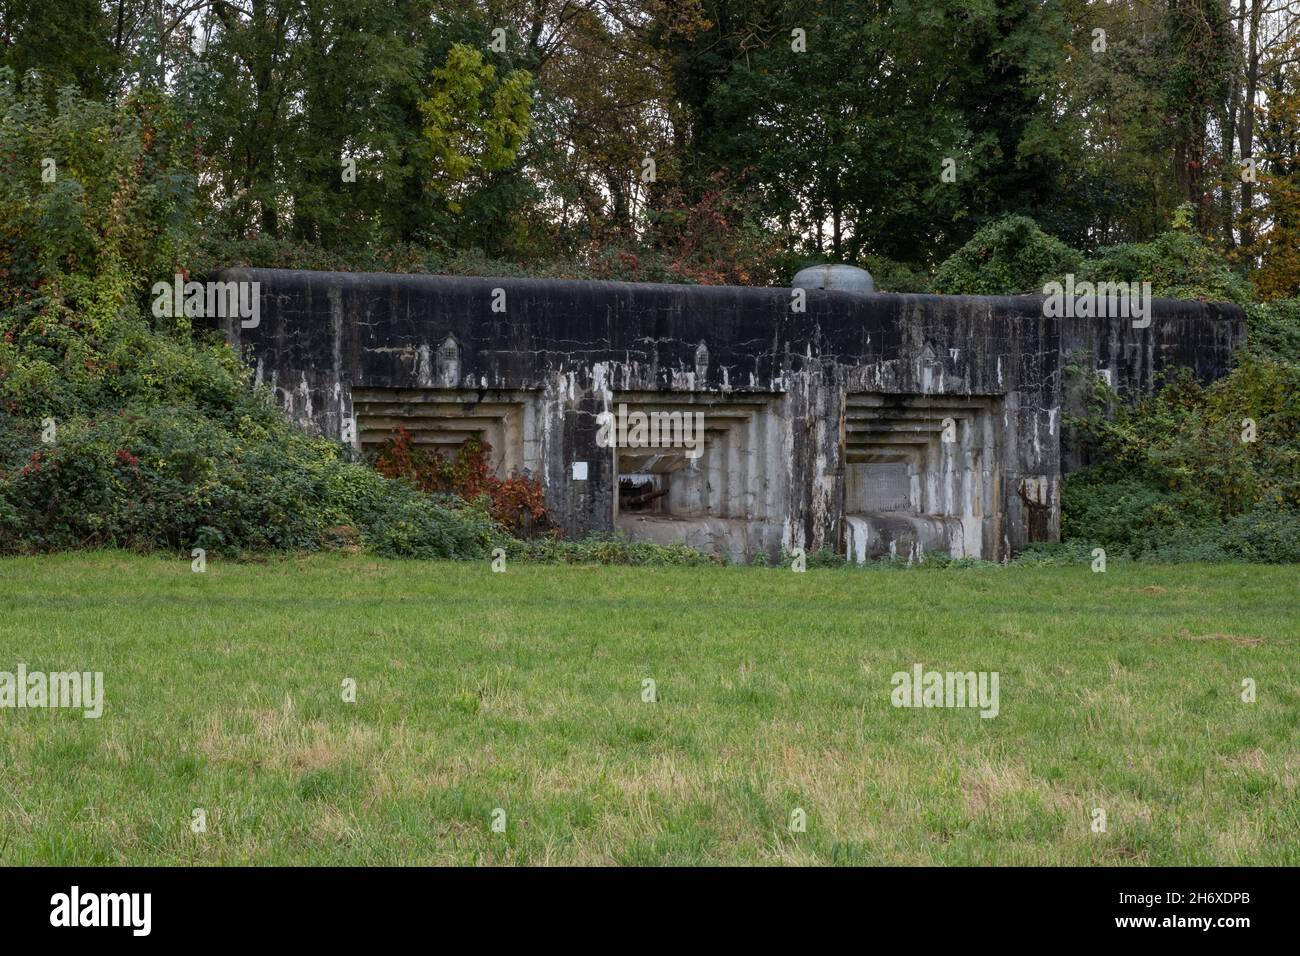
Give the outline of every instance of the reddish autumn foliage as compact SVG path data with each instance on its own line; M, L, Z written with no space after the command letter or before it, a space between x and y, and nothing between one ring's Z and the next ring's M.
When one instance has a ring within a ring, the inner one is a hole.
M409 430L399 427L377 455L375 469L387 477L407 479L425 492L453 494L467 501L473 501L485 495L490 499L490 514L515 537L529 536L551 527L541 484L534 479L518 476L502 479L492 474L488 459L492 446L476 437L467 438L459 447L454 456L445 457L435 449L428 453L414 445Z

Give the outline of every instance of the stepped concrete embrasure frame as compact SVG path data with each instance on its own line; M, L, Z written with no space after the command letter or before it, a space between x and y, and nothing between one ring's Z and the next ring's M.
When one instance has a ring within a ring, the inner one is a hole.
M455 388L429 389L353 387L352 406L356 424L356 444L363 452L374 454L400 426L410 432L412 444L424 450L452 455L467 438L475 437L489 446L488 463L497 475L523 474L537 458L536 404L531 393L514 390L493 390L485 392Z
M994 552L1001 534L1000 403L996 397L939 397L860 393L847 395L845 437L846 459L845 515L848 555L858 561L887 556L917 559L927 551L942 551L956 557L975 557Z
M1073 368L1101 371L1123 392L1145 391L1166 366L1186 366L1205 382L1225 373L1245 333L1242 310L1226 304L1154 300L1151 326L1135 330L1130 319L1044 319L1040 296L960 297L805 290L803 312L794 311L792 290L587 282L230 269L218 280L260 282L262 319L255 329L227 320L224 329L292 420L311 432L336 437L353 434L360 449L372 451L394 424L404 424L418 443L448 450L470 433L492 444L491 465L501 474L526 474L541 482L551 514L568 535L618 531L637 539L686 543L736 559L827 547L858 561L885 553L914 558L930 551L1003 560L1030 542L1058 538L1061 463L1082 464L1084 449L1071 444L1064 415L1080 411L1084 389ZM693 460L676 448L610 448L598 442L600 414L628 410L703 412L706 424L703 453Z

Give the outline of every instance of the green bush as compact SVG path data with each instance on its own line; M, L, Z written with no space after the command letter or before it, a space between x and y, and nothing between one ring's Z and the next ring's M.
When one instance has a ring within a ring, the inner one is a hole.
M1101 402L1079 426L1083 435L1100 450L1098 464L1065 480L1062 489L1062 537L1091 543L1113 551L1162 560L1238 560L1280 562L1295 560L1300 514L1300 365L1247 354L1230 374L1206 387L1196 382L1186 369L1171 375L1157 392L1133 405Z
M464 505L454 498L435 498L408 487L396 495L391 486L396 483L381 478L382 484L372 485L370 500L357 516L362 526L362 539L368 549L383 556L427 559L448 558L487 558L493 547L505 545L509 538L484 507Z
M942 263L935 272L934 290L944 294L1003 295L1041 292L1045 282L1069 272L1076 272L1082 260L1081 254L1041 230L1033 220L1023 216L1011 216L996 221L978 231L965 245Z
M1076 271L1076 278L1092 282L1151 281L1154 296L1196 300L1227 301L1245 305L1250 302L1250 285L1230 269L1222 257L1176 217L1174 226L1148 243L1129 243L1104 248L1081 264Z
M1094 468L1066 478L1062 487L1062 537L1068 542L1104 547L1108 552L1138 555L1188 531L1201 535L1217 526L1219 518L1203 499L1178 495L1147 479L1117 475L1110 469Z
M1150 281L1154 296L1198 300L1228 301L1245 305L1250 302L1250 288L1205 241L1188 228L1181 210L1172 227L1148 243L1126 243L1103 248L1089 259L1041 230L1034 221L1022 216L1007 217L982 228L969 242L940 265L934 277L935 290L941 293L999 295L1040 292L1047 281L1062 279L1066 273L1073 273L1078 281Z
M482 558L504 536L487 515L476 509L433 500L414 489L383 478L363 464L346 460L342 445L306 437L272 417L259 421L247 417L231 428L191 407L141 404L93 418L76 417L58 424L57 442L45 444L16 418L6 418L0 434L0 551L39 551L98 546L186 550L195 546L218 552L321 548L332 526L351 526L362 542L380 554L416 557Z
M1101 484L1084 492L1077 484L1063 496L1062 513L1071 513L1071 534L1078 535L1053 550L1022 554L1020 561L1051 561L1061 556L1067 564L1088 560L1092 547L1104 547L1108 561L1126 558L1157 562L1217 562L1300 563L1300 511L1272 502L1262 502L1244 513L1224 519L1212 518L1196 511L1194 497L1175 497L1154 488L1140 489L1132 482L1127 489ZM1123 499L1114 509L1100 509L1096 499L1119 494Z
M1300 298L1247 305L1247 334L1246 353L1254 357L1283 363L1300 364Z
M1262 502L1247 513L1234 517L1225 523L1220 539L1221 546L1226 553L1239 559L1269 563L1300 563L1300 510L1285 507L1275 502Z
M149 318L147 291L155 281L169 281L194 250L193 143L163 101L141 94L116 105L88 102L66 91L51 110L33 96L17 97L11 76L0 70L0 149L13 173L0 179L0 552L33 552L92 546L217 550L312 549L355 538L378 553L394 556L484 558L505 535L481 509L429 496L380 476L337 443L310 438L291 426L248 381L248 372L224 340L196 337L185 318ZM41 159L59 156L57 182L41 182Z

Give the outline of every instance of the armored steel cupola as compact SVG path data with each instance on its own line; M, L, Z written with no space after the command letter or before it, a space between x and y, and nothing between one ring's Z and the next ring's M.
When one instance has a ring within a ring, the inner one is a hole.
M875 291L873 276L866 270L855 266L843 264L821 264L807 267L799 271L795 276L792 283L793 288L865 293L871 293Z

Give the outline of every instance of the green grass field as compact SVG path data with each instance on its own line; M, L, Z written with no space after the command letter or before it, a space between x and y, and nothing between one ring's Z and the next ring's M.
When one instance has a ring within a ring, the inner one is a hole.
M103 671L105 708L98 721L69 710L0 709L0 864L1300 864L1300 568L1220 566L1002 567L908 571L568 567L394 562L339 555L243 564L213 563L200 575L183 561L111 553L0 560L0 671ZM919 663L935 669L1000 673L1000 715L983 720L976 710L893 708L891 675ZM1091 832L1093 808L1106 811L1106 832ZM1241 701L1243 678L1256 681L1257 701ZM206 833L192 832L193 809L206 810ZM794 809L806 811L806 832L790 832ZM657 702L642 701L643 680L656 681ZM342 700L346 678L357 681L356 703ZM495 808L505 810L505 832L492 831Z

